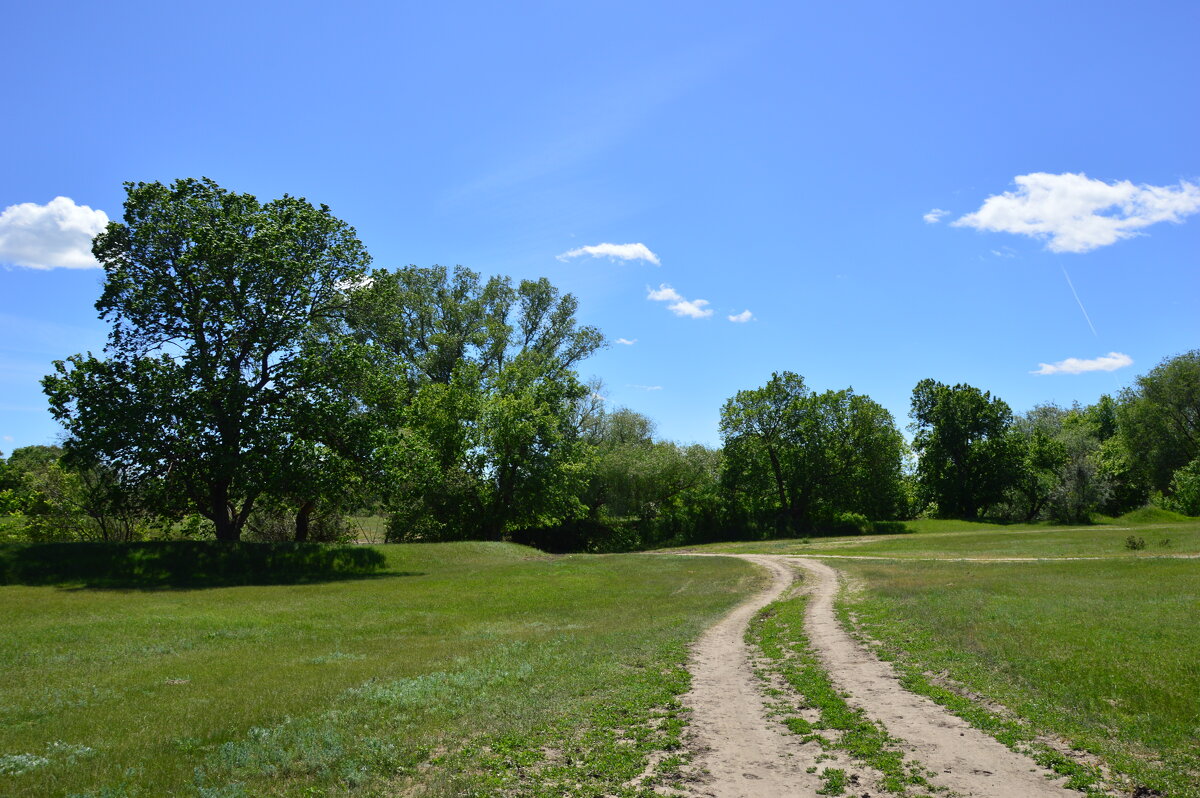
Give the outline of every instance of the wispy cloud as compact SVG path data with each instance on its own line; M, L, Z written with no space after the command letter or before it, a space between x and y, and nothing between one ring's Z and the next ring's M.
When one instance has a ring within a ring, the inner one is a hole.
M642 243L616 244L606 243L596 245L586 246L567 251L557 256L557 260L564 261L581 256L602 257L625 261L638 260L660 265L660 260L658 256Z
M953 226L974 228L983 231L1012 233L1047 240L1046 249L1055 252L1083 253L1138 235L1141 228L1166 221L1179 223L1186 216L1200 211L1200 186L1184 181L1172 186L1135 185L1128 180L1110 183L1074 173L1032 173L1014 178L1018 190L988 197L978 211L966 215L953 222Z
M678 316L698 319L713 316L713 309L706 307L711 303L704 299L687 300L672 287L664 283L660 285L658 289L648 289L647 299L652 301L669 302L668 309Z
M946 216L950 214L950 211L938 208L934 208L922 216L923 220L929 224L937 224Z
M1069 358L1052 364L1040 363L1038 369L1029 373L1039 375L1068 374L1078 374L1096 371L1112 371L1132 365L1134 361L1126 354L1115 352L1111 352L1107 355L1091 359Z
M637 341L637 339L628 339L622 337L615 339L615 343L621 345L630 346L634 345Z
M663 387L659 385L649 385L627 384L626 387L631 388L647 391L659 391L663 389Z
M746 323L755 319L754 317L749 309L745 309L740 313L727 316L727 318L730 322L739 323Z
M24 203L8 206L0 215L0 263L41 270L60 268L86 269L99 267L91 252L92 238L105 229L109 219L103 211L76 204L71 198L60 196L43 205Z

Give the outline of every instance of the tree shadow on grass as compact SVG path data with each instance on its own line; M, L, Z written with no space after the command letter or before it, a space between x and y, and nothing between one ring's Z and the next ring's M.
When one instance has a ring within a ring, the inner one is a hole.
M373 547L278 543L145 542L141 543L70 543L0 545L0 585L55 585L63 587L95 589L159 589L202 588L247 585L282 585L421 575L408 572L384 571L387 558Z

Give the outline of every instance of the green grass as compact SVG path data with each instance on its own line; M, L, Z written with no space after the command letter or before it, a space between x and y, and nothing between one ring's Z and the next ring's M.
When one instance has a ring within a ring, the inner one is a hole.
M927 694L1013 747L1025 744L1036 731L1062 737L1077 748L1098 755L1125 778L1166 795L1194 798L1200 794L1200 667L1199 561L1128 558L1118 560L1017 563L839 561L838 565L863 589L844 596L843 613L869 638L880 642L883 655L896 660L907 687ZM1086 790L1097 783L1093 772L1043 748L1032 753L1071 777L1073 786ZM1008 708L1012 714L992 712L962 697L969 693ZM930 679L927 674L941 674L949 679Z
M361 543L378 544L385 542L388 523L389 519L385 516L379 515L356 515L347 517L349 529L355 540Z
M377 547L387 560L381 576L309 583L184 589L121 589L12 585L0 588L0 673L0 794L7 796L157 797L178 795L221 798L243 795L486 795L511 792L527 795L645 795L652 784L627 788L653 755L665 756L659 780L679 765L680 694L687 689L686 644L761 580L747 564L718 558L551 556L504 543Z
M916 530L912 534L880 536L873 535L824 538L729 542L689 547L690 550L711 552L893 557L902 558L978 557L993 558L1016 557L1093 557L1144 558L1157 556L1200 553L1200 521L1192 519L1181 522L1143 524L1127 523L1072 527L1037 525L1001 525L941 520L906 522ZM1124 544L1131 533L1144 538L1147 548L1139 551L1128 550Z
M810 648L804 628L804 614L807 597L799 596L769 604L754 617L747 632L747 640L761 651L767 670L777 673L794 692L801 708L818 711L819 719L813 723L796 714L782 718L785 725L803 739L817 742L825 749L839 749L881 773L881 788L890 793L903 796L918 788L928 791L932 789L920 764L906 759L898 747L899 741L891 737L882 725L869 719L861 709L851 707L833 685L828 674ZM825 781L819 795L840 795L845 791L846 775L842 769L827 768L821 774Z

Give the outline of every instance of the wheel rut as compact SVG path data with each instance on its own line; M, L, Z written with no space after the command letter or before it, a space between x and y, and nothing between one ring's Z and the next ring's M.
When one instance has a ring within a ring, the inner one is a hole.
M804 742L772 719L752 664L752 653L744 638L750 620L759 609L783 596L792 584L797 566L807 574L806 587L809 597L805 625L810 644L838 690L901 741L901 750L933 773L929 781L958 795L985 798L1079 798L1080 793L1059 786L1063 780L966 723L929 699L904 690L890 666L852 639L839 625L832 606L838 589L838 573L820 561L785 555L719 555L740 557L767 570L772 577L768 587L730 612L695 643L690 662L693 685L683 702L691 709L691 738L697 751L696 764L706 774L688 790L690 795L707 798L767 798L771 796L816 796L823 782L813 770L820 770L821 747ZM854 764L839 762L837 767L855 771ZM865 794L881 795L874 788Z

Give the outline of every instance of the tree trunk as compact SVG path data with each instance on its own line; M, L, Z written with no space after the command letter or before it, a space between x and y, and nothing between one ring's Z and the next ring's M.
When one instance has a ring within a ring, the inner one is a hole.
M240 539L240 529L234 520L230 518L228 514L224 514L218 513L216 518L214 518L215 533L218 541L225 542L238 542Z
M316 505L315 501L309 500L302 503L296 515L295 522L295 542L305 542L308 540L310 527L310 516Z
M211 518L214 524L217 540L223 542L239 542L244 519L240 519L229 501L229 492L228 485L215 485L210 488L209 495L212 513Z

